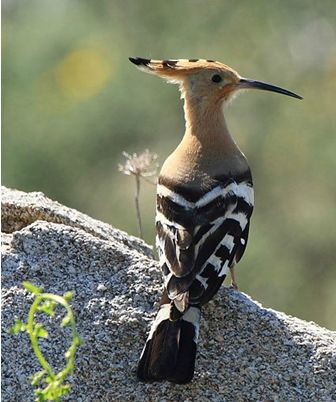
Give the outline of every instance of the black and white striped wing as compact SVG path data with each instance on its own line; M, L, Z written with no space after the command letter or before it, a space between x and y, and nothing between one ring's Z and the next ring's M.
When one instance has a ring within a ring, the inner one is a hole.
M171 300L178 298L182 294L188 291L188 299L191 304L204 304L215 294L225 278L230 267L239 261L245 250L248 238L249 222L253 209L254 197L251 176L248 174L241 178L226 180L225 182L217 180L209 191L190 194L190 190L179 187L179 191L171 185L165 184L165 179L160 177L157 194L157 214L156 218L157 238L157 246L166 289Z

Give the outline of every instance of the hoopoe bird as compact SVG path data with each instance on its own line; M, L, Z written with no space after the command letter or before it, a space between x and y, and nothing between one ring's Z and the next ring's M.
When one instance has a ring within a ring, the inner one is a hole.
M285 89L261 82L244 78L231 68L219 62L199 59L155 60L140 58L130 58L131 62L145 72L159 76L170 82L178 84L184 100L185 132L181 142L163 164L157 183L156 240L160 264L164 280L164 290L160 303L160 309L152 326L138 365L137 375L140 380L149 382L166 380L181 384L191 381L194 373L197 341L199 332L201 309L216 293L230 270L233 287L237 288L234 269L245 251L248 239L249 226L254 204L254 196L251 172L246 158L228 131L222 108L238 90L252 88L271 91L301 99L302 97Z

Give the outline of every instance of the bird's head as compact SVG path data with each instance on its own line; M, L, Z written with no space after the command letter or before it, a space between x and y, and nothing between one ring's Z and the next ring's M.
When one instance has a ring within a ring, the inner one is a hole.
M298 99L302 99L302 97L294 93L279 87L264 83L264 82L252 80L241 77L237 72L228 66L219 62L210 60L198 59L158 60L139 58L129 58L138 68L144 71L161 77L170 82L179 84L181 89L182 95L195 99L206 100L212 103L222 102L227 100L240 89L255 89L271 91L290 96Z

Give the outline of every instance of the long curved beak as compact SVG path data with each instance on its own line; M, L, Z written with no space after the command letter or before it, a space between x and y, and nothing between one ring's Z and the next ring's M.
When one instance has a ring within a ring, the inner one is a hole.
M239 89L248 88L270 91L275 92L289 96L299 99L304 99L301 96L285 89L272 85L259 81L243 78L241 78L239 82L238 87Z

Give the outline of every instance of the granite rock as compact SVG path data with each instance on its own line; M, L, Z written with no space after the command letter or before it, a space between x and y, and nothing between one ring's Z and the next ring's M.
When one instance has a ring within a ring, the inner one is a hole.
M26 334L9 335L8 330L16 318L26 318L33 297L22 288L22 281L28 280L52 293L61 294L68 290L75 291L72 303L79 333L84 342L78 351L75 370L69 381L72 386L71 392L64 400L83 402L104 401L191 401L336 401L336 334L311 322L306 322L262 306L243 293L223 287L209 304L203 308L200 337L194 381L186 385L175 385L167 382L146 384L137 381L135 374L136 366L152 319L155 315L162 285L158 264L151 256L151 248L138 239L49 199L40 193L26 193L2 187L2 275L2 395L4 401L34 401L33 388L30 384L29 376L40 369ZM60 329L54 322L46 322L52 337L41 341L41 348L56 371L64 366L64 353L70 341L69 333Z

